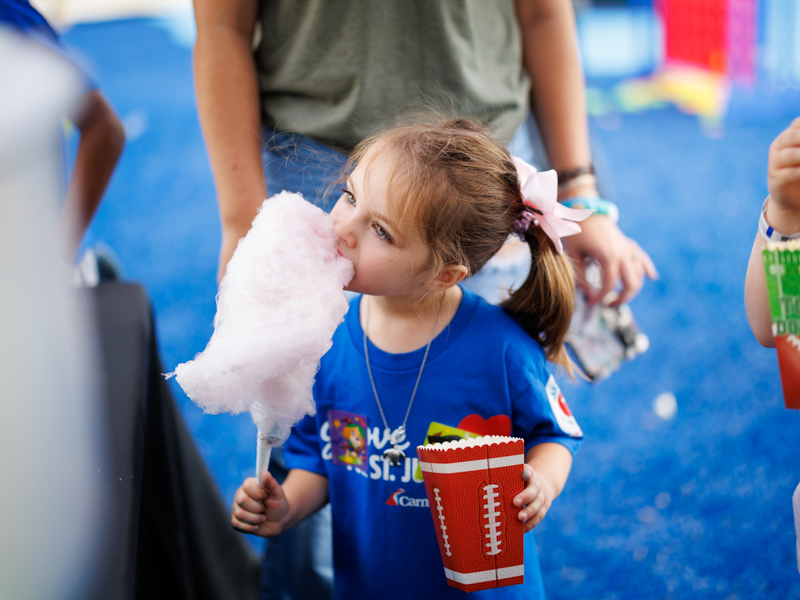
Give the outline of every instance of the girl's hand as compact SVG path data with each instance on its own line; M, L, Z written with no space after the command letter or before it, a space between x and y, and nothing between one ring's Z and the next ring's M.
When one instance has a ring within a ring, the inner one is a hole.
M796 213L800 212L800 118L798 118L774 140L770 147L768 163L768 186L771 200L779 210ZM771 225L777 229L783 231L780 227L770 221Z
M234 501L231 513L231 523L233 528L244 533L254 534L263 537L274 537L283 531L284 523L289 511L288 503L281 487L269 473L265 473L262 480L262 487L259 486L255 478L248 478L237 491L234 496Z
M521 508L517 518L524 523L524 533L528 532L541 522L549 509L556 494L553 489L551 484L528 464L524 464L522 479L527 482L526 488L513 501L515 506Z

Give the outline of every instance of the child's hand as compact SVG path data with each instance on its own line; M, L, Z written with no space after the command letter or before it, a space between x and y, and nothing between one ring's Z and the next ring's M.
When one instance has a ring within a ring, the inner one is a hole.
M521 508L517 518L524 523L524 533L528 532L541 522L551 505L555 495L550 483L529 465L525 464L523 470L523 478L527 483L526 488L514 500L514 505Z
M771 200L782 210L794 212L800 212L800 118L796 118L793 123L776 138L770 146L768 168L768 186ZM775 227L780 230L775 224L769 223Z
M265 473L262 480L263 488L259 486L255 478L248 478L236 492L231 513L231 523L233 528L245 533L249 533L265 537L274 537L283 531L283 525L289 509L288 503L281 487L269 473Z

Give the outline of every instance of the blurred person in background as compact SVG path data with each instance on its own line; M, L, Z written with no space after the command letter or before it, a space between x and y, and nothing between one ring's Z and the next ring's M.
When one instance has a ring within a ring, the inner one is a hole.
M0 499L14 522L18 502L42 515L33 526L21 522L19 531L6 531L0 547L0 598L255 598L258 561L244 541L228 525L227 510L172 397L161 366L150 301L141 285L117 281L117 267L102 254L88 249L73 272L63 267L72 259L110 181L124 146L123 126L94 81L73 61L46 19L25 0L0 0L0 75L8 77L0 97L4 120L0 126L0 195L6 229L0 270L9 286L3 309L4 386L11 401L4 404L4 449L23 450L24 461L9 451L3 454L18 472L6 468L8 494ZM63 115L72 121L80 134L73 168L69 174L63 169L64 135ZM32 444L46 451L47 463L35 464L40 452L32 452L24 446L35 438L59 439L55 470L51 444ZM27 478L59 490L55 506L47 491L27 482ZM28 148L41 129L47 130L38 153ZM69 71L70 89L56 76L60 70ZM33 491L36 498L18 492L21 488ZM29 409L12 414L15 404ZM59 553L60 565L48 561ZM37 593L14 593L19 588Z
M559 175L559 200L575 207L595 208L597 213L582 223L582 232L564 243L575 264L578 282L590 301L597 301L619 287L618 305L637 295L646 278L658 275L648 255L616 226L616 207L599 197L591 161L583 75L579 60L574 12L570 0L506 0L486 3L481 0L324 1L306 0L194 0L197 35L194 64L198 110L214 176L222 228L218 279L265 198L282 190L296 192L329 210L336 196L331 192L350 151L364 137L389 126L405 114L435 107L449 114L474 118L492 129L499 140L526 162L555 169ZM472 288L494 302L526 272L529 259L521 242L512 241L499 253L493 281ZM305 587L292 589L296 597L330 597L330 567L323 567L320 579L307 573L298 577ZM275 551L277 556L265 560L264 598L281 595L280 586L267 578L292 567L291 553ZM586 281L584 268L590 259L602 268L602 285L592 289ZM535 121L547 156L535 156L529 133ZM311 544L329 553L330 540ZM279 555L288 562L279 567Z
M765 347L775 348L762 251L770 241L800 240L800 118L796 118L787 129L777 136L770 147L768 163L768 186L769 194L763 205L759 231L756 235L748 265L745 284L745 303L748 320L753 333L760 344ZM798 568L800 572L800 484L793 494L793 507L797 539Z
M85 78L84 92L75 104L76 108L73 114L66 115L79 131L80 136L74 166L70 175L61 216L61 227L65 236L70 260L80 245L81 240L101 200L123 150L125 139L123 127L114 110L92 79L81 70ZM26 0L0 0L0 25L5 25L42 44L70 60L55 31L41 14Z

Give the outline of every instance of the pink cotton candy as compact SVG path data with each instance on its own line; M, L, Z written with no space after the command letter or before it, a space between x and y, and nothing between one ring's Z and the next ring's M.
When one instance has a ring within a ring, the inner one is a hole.
M298 194L283 192L264 201L247 235L238 244L219 289L213 335L205 350L191 361L179 365L173 374L188 396L208 413L250 411L261 435L269 440L270 445L279 445L287 438L291 427L305 416L316 414L312 388L320 359L331 346L332 336L349 308L343 290L354 274L353 264L338 253L331 217Z

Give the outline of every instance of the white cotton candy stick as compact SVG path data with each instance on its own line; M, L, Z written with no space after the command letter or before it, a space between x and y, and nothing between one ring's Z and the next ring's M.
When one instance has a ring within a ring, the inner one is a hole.
M353 264L339 254L331 217L298 194L282 192L264 202L248 233L238 244L219 289L213 335L205 350L191 361L179 365L172 374L191 399L209 413L229 412L235 414L249 410L258 429L257 479L267 467L271 449L284 443L293 425L305 416L316 414L312 388L320 359L330 347L333 334L347 311L348 306L343 289L353 276Z
M257 448L256 469L255 474L258 485L261 486L262 482L263 474L268 471L272 448L268 443L266 438L259 434L257 435Z

